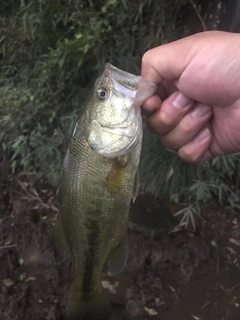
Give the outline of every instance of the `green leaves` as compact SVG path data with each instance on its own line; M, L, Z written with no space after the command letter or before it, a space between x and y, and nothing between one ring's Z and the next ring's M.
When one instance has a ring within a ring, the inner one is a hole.
M207 162L197 165L193 165L185 163L180 160L175 152L165 149L158 137L145 130L143 142L143 148L141 166L141 183L142 189L155 195L161 198L169 199L178 202L183 198L188 199L191 209L193 213L192 204L196 203L197 207L193 210L200 210L199 203L208 201L213 198L217 200L220 204L230 206L236 208L240 208L239 195L239 176L240 158L239 154L224 156L218 156Z
M61 165L71 133L89 92L89 88L103 69L106 62L110 62L120 68L133 73L140 73L141 58L146 50L177 38L180 29L179 22L192 7L191 0L164 0L160 1L148 0L135 1L125 0L108 0L94 1L72 0L65 1L59 0L26 0L16 1L0 1L1 22L4 28L4 33L0 33L0 142L3 149L11 154L12 169L21 172L39 172L46 175L52 184L57 184ZM142 190L146 191L158 196L179 201L183 195L187 196L190 203L199 203L214 197L221 203L226 203L235 207L239 206L238 197L238 180L239 156L217 157L210 162L197 166L184 163L179 159L176 153L165 149L161 144L159 138L145 131L141 167ZM188 28L184 21L181 31Z

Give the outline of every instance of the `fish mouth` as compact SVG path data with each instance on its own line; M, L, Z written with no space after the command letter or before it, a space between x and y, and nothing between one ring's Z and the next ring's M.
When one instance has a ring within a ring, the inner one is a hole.
M139 79L140 77L136 76L125 71L119 69L115 67L108 63L106 66L105 71L107 76L113 81L114 87L116 90L125 95L134 99L139 88L139 83L138 85Z
M112 79L116 81L120 84L126 88L130 89L128 90L136 91L139 87L138 83L140 77L122 70L115 67L109 63L107 63L105 69L106 74Z
M111 81L114 93L113 99L108 107L110 107L112 102L114 104L114 108L118 111L113 111L113 117L109 117L105 115L106 111L97 118L93 117L88 129L89 130L88 141L90 147L98 153L108 158L112 158L118 156L131 152L142 137L142 124L141 111L140 107L144 100L151 96L157 88L155 83L144 80L140 77L119 69L107 63L101 80L106 82ZM118 104L126 98L125 104L118 110Z
M132 128L137 125L138 122L139 124L139 118L141 118L141 114L140 109L138 113L132 106L126 114L124 118L117 122L107 123L109 124L99 122L102 128L112 133L116 132L116 134L123 134L124 136L124 132L130 128Z
M127 137L129 138L134 137L134 134L130 134L129 130L129 126L116 127L102 126L101 125L102 129L111 134L115 134L114 135Z
M148 98L155 93L158 88L158 84L157 83L142 79L142 77L134 75L125 71L119 69L108 63L105 68L106 75L113 81L114 88L121 93L133 99L134 99L134 107L136 110L139 109L143 102Z
M141 117L140 116L138 121L133 125L127 125L124 127L117 127L103 126L95 120L92 121L91 126L91 133L88 138L88 142L90 146L94 149L100 154L108 158L112 158L126 154L132 151L137 144L142 135Z

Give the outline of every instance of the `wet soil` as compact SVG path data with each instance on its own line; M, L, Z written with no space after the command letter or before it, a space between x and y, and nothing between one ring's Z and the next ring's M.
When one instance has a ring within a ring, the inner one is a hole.
M236 320L240 319L240 216L239 212L227 210L212 202L207 204L203 210L202 219L196 220L197 226L196 231L184 230L173 232L175 221L171 218L163 227L149 234L136 231L133 226L129 229L130 251L129 260L124 272L114 278L105 274L103 281L112 303L112 319L121 320L126 319L145 320L149 319L164 320ZM41 180L33 177L21 178L8 175L7 167L2 166L0 180L0 319L15 320L43 320L64 320L65 302L72 277L71 263L67 261L60 263L56 262L53 252L52 238L57 212L57 198L55 192ZM140 200L137 206L140 214L152 216L157 214L151 206L148 210ZM159 215L163 215L164 211L159 204L155 207ZM168 210L173 212L177 209L168 204Z

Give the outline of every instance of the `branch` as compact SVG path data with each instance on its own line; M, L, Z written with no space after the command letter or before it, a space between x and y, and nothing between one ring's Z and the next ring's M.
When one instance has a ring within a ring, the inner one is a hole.
M192 5L202 25L203 30L206 31L207 31L207 28L205 23L203 19L200 14L199 10L197 6L194 2L195 1L191 0Z

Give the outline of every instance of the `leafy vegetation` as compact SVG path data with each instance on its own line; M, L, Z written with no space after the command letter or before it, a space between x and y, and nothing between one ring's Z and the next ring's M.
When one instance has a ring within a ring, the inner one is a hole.
M184 34L188 34L192 27L188 24L190 16L195 18L194 31L200 31L207 25L207 21L201 20L201 7L197 6L190 0L164 0L160 1L148 0L135 1L123 0L102 0L98 1L84 0L23 0L19 2L11 0L0 2L0 138L2 149L10 155L12 169L22 174L30 172L44 174L52 185L57 186L61 164L72 130L93 82L101 72L106 62L110 62L118 67L133 73L139 73L143 53L150 48L173 40ZM238 178L239 156L231 156L222 158L218 157L212 161L199 166L182 163L174 152L165 149L157 138L145 130L141 167L142 189L155 195L179 201L183 195L188 195L190 203L205 201L214 196L222 203L227 203L232 206L238 206ZM212 15L202 6L205 16ZM214 20L212 27L220 25Z
M198 165L185 163L179 159L176 152L164 148L158 137L145 130L141 166L141 171L143 184L142 189L157 196L159 196L170 199L178 203L183 198L188 199L191 206L195 203L193 207L199 211L199 203L204 202L212 198L216 199L219 203L225 205L227 204L233 207L240 209L239 200L239 177L240 159L239 154L228 156L218 156L213 159Z
M101 72L106 62L111 62L121 68L138 74L142 55L148 48L173 38L175 24L166 23L168 19L175 20L181 7L187 4L186 0L180 1L176 9L173 5L174 1L163 1L159 6L153 1L142 1L134 3L126 1L99 1L94 4L90 1L81 1L75 0L63 1L57 0L53 2L46 0L29 1L23 0L19 3L14 2L2 4L1 12L6 13L0 17L4 24L4 32L0 40L1 45L0 78L0 106L1 139L3 148L11 154L12 168L17 168L24 171L35 171L44 173L53 184L57 183L63 156L69 136L88 92L89 87Z

